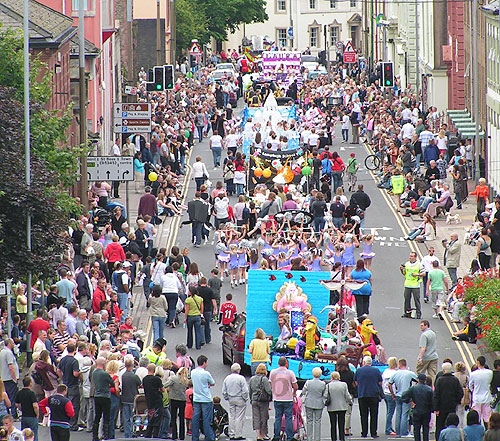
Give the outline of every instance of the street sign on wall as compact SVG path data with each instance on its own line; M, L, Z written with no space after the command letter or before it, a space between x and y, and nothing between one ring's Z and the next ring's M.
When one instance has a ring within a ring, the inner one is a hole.
M114 133L146 133L151 132L151 104L145 103L115 103L113 107L113 117L114 115L113 129Z
M124 156L120 157L116 156L89 156L87 159L87 165L88 181L134 181L133 164L133 157L129 156Z
M343 55L343 62L346 63L355 63L356 61L356 52L351 41L347 41L344 48Z

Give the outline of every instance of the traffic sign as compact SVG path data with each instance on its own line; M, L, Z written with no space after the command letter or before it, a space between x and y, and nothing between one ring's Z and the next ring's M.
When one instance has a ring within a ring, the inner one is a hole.
M337 50L339 51L343 51L344 46L342 41L337 41L336 46Z
M356 52L351 41L348 41L345 45L343 53L343 62L346 63L355 63L356 59Z
M114 117L113 128L114 133L146 133L151 132L151 104L145 103L115 103L113 107L114 108L113 113Z
M293 31L293 27L288 27L287 33L289 38L293 38L294 34Z
M125 94L128 95L133 95L131 96L137 95L137 88L132 86L125 86Z
M87 165L88 181L134 181L133 164L133 157L129 156L124 156L120 157L116 156L89 156L87 159Z
M361 70L365 70L366 68L366 63L365 59L360 59L359 62L359 66Z
M192 44L189 51L191 55L201 55L202 53L201 49L197 42L192 42Z

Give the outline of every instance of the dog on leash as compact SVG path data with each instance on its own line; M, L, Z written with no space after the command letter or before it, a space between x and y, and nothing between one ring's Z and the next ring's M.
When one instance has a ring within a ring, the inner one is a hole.
M448 213L446 219L446 224L450 224L454 221L455 224L457 224L461 223L461 219L459 214L452 215Z

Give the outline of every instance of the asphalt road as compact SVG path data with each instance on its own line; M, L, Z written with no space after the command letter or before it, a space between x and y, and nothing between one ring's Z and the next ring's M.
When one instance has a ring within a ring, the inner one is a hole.
M377 236L373 251L377 254L372 264L373 280L373 293L370 306L370 315L388 355L407 359L410 368L414 370L418 352L418 342L420 334L419 321L400 318L403 312L403 278L399 271L399 265L407 261L409 253L414 245L403 240L407 233L404 225L394 212L393 206L385 194L377 188L372 176L365 168L363 162L367 153L363 145L341 144L340 129L333 148L338 151L345 163L350 153L354 152L362 165L358 175L358 182L363 184L372 201L371 207L366 212L365 230L375 228ZM230 373L229 367L222 364L221 334L216 325L212 325L212 343L206 345L199 351L193 349L190 353L195 360L202 353L209 358L208 368L217 383L212 390L213 395L221 395L223 379ZM449 357L454 361L465 360L470 364L470 354L460 352L456 343L451 340L447 323L431 318L433 312L429 304L422 304L424 318L429 320L438 337L438 351L440 358ZM199 248L191 248L190 255L191 260L197 262L203 274L208 275L215 264L213 247L210 243ZM208 146L208 140L195 144L192 158L201 155L210 173L210 179L214 184L218 180L222 180L222 169L213 170L212 156ZM190 226L180 229L174 224L171 228L173 236L162 246L175 244L180 247L191 246L191 231ZM165 329L168 356L175 357L174 348L177 343L186 341L186 330L180 326L175 329ZM224 282L221 292L222 300L228 292L232 292L238 311L244 310L246 302L246 285L231 289L228 282ZM355 403L352 421L353 439L360 438L359 410ZM244 432L248 439L255 440L256 436L251 426L251 409L248 405ZM384 439L385 404L381 403L379 413L379 435ZM329 439L329 423L327 413L323 412L322 439ZM79 432L71 434L71 438L76 441L91 440L90 434ZM185 181L189 188L187 201L193 197L195 187L194 180ZM40 439L48 439L48 432L46 428L40 428ZM275 420L271 414L270 427ZM147 315L145 310L136 312ZM124 435L117 431L118 438ZM237 202L233 196L231 203Z

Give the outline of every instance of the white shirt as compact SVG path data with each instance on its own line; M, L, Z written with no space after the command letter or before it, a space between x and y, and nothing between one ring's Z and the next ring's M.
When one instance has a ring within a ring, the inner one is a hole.
M301 135L302 141L304 144L308 144L309 136L311 135L311 131L307 129L303 131Z
M406 107L402 112L402 119L405 120L410 120L411 118L412 113L410 109Z
M115 143L114 142L112 149L112 155L115 156L121 156L121 153L120 146Z
M492 400L492 396L490 390L490 384L493 377L493 372L489 369L478 369L470 373L469 388L472 392L473 404L489 404Z
M216 214L217 219L226 219L228 216L228 212L229 200L227 197L221 198L217 197L215 200L214 204L214 208L215 208L217 213Z
M388 386L389 382L389 381L392 376L397 370L395 369L387 369L383 372L382 377L382 381L383 379L382 386L384 394L389 395L391 395L391 393Z
M251 131L253 130L253 123L251 122L246 122L244 127L244 131L252 132Z
M162 289L162 293L178 293L179 291L182 287L178 278L175 274L171 273L162 274L162 275L160 279L160 285Z
M214 147L218 148L222 148L222 137L219 135L212 135L210 139L212 148Z
M193 177L195 178L199 178L203 177L204 173L208 178L209 176L208 172L204 163L200 161L196 161L192 166Z
M309 146L317 146L317 143L319 139L319 135L316 133L311 133L311 134L308 139L308 142Z
M422 258L421 263L421 268L427 273L433 270L432 262L436 261L440 263L439 259L434 255L434 256L427 255Z
M228 148L233 147L237 147L239 136L235 134L229 134L226 138L227 146Z
M342 119L342 129L349 129L349 119L348 115L344 115Z
M415 129L413 125L412 124L408 122L403 125L401 133L401 138L404 139L406 138L411 140L413 137L415 133Z

